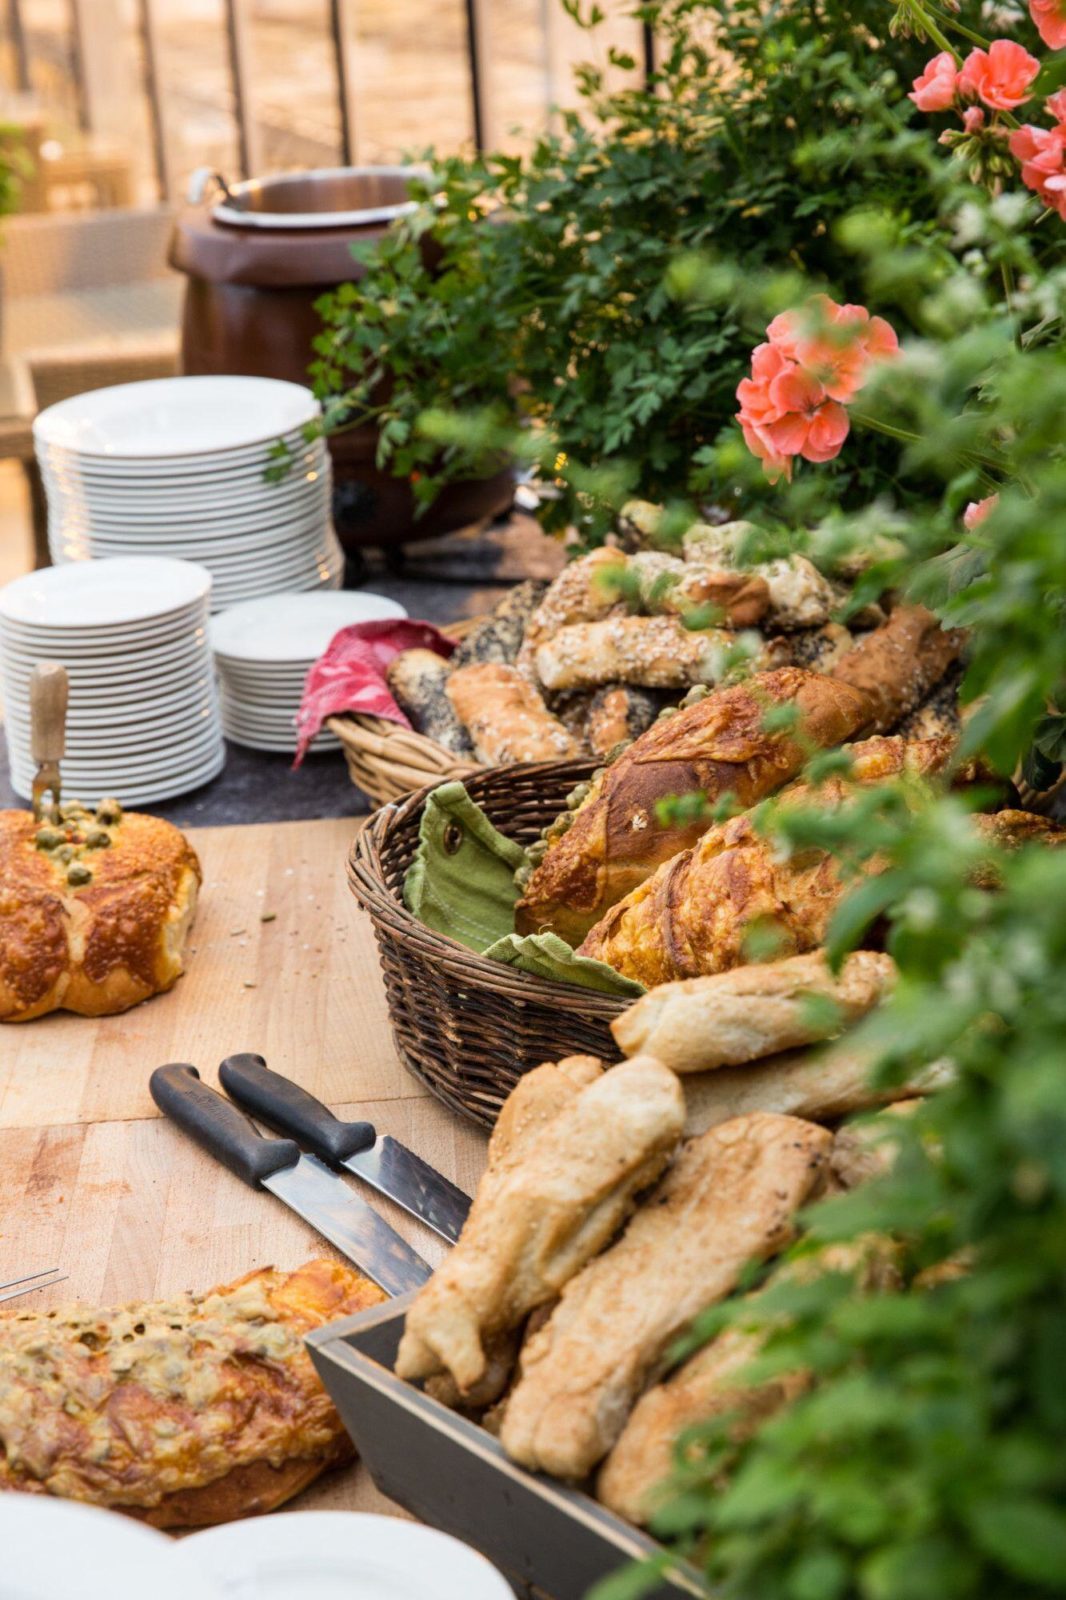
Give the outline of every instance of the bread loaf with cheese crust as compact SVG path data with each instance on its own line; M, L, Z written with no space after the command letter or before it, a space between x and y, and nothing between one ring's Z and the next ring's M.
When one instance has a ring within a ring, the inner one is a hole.
M337 1413L319 1382L303 1342L306 1334L324 1322L360 1311L385 1299L381 1290L348 1266L320 1258L290 1273L266 1268L206 1293L97 1311L81 1306L0 1314L0 1490L56 1495L126 1512L159 1528L205 1526L276 1509L329 1467L351 1458L353 1450Z
M183 948L195 910L202 873L195 853L180 830L162 819L122 811L115 801L105 801L93 812L75 803L63 807L59 822L38 825L29 811L0 810L0 1021L28 1021L60 1008L93 1017L120 1012L172 986L183 971Z

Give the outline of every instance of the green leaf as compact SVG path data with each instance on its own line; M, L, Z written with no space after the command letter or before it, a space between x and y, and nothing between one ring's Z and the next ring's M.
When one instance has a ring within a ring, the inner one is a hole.
M1060 1593L1066 1584L1066 1511L1047 1502L1031 1498L997 1497L974 1502L969 1506L967 1520L975 1542L1010 1575Z

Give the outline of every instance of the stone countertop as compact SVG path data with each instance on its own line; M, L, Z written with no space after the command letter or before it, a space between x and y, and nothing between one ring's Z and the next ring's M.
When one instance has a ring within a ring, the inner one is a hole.
M553 577L565 560L560 542L545 536L530 517L518 513L502 523L407 547L400 561L371 554L346 584L396 599L415 617L442 624L492 609L508 588L528 577ZM150 806L151 811L184 827L358 816L372 809L369 799L353 786L342 754L335 752L309 756L300 769L293 771L289 756L258 752L227 742L227 764L217 779L184 797ZM26 797L17 797L11 786L6 747L0 742L0 808L24 806Z

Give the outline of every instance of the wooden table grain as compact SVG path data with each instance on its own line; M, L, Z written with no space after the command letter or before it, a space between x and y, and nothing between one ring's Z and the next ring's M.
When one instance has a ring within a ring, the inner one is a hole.
M274 1067L304 1085L346 1118L365 1118L407 1143L461 1186L472 1191L484 1166L485 1136L440 1105L402 1066L393 1046L372 931L346 885L344 865L356 824L343 819L192 831L204 867L204 889L188 950L187 972L174 989L117 1018L87 1019L60 1015L0 1029L0 1280L58 1264L69 1280L17 1303L38 1308L74 1299L105 1305L221 1284L257 1266L291 1267L332 1249L267 1191L252 1191L160 1117L146 1089L151 1069L167 1061L190 1061L214 1084L220 1059L239 1050L258 1051ZM294 1503L302 1507L390 1509L357 1466L315 1485ZM382 1214L433 1263L445 1248L435 1235L386 1200L374 1199Z

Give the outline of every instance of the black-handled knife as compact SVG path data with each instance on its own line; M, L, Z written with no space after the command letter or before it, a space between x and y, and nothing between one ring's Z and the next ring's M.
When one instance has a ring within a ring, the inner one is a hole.
M195 1066L172 1063L154 1070L149 1085L154 1102L165 1114L248 1185L267 1188L333 1244L390 1295L401 1295L424 1284L433 1270L405 1240L336 1174L312 1155L302 1155L294 1140L264 1138L249 1117L201 1080Z
M233 1100L274 1129L292 1137L326 1161L349 1170L453 1243L457 1240L470 1208L471 1198L403 1144L388 1135L380 1136L370 1122L343 1122L309 1092L268 1068L262 1056L241 1053L223 1060L219 1070L220 1081Z

